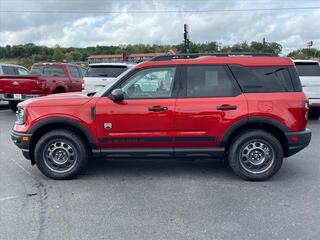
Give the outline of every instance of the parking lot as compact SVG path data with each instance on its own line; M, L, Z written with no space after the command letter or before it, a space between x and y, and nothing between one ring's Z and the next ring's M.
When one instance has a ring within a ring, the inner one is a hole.
M142 160L95 160L90 163L87 171L74 180L64 181L54 181L45 177L23 157L20 151L11 141L10 136L11 128L15 120L15 114L8 109L6 104L0 102L0 239L316 239L320 232L320 187L320 157L320 121L309 121L309 127L314 132L310 146L298 154L285 161L281 170L271 180L264 182L246 182L235 176L222 161L187 161L157 160L152 161Z

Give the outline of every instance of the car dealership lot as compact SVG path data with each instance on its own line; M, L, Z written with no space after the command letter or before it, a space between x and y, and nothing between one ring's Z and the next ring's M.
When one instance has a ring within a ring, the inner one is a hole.
M220 161L204 161L140 160L95 160L90 163L86 172L74 180L64 181L51 180L42 175L39 170L24 159L19 149L11 142L10 135L15 116L4 103L0 103L0 239L314 239L319 235L320 215L320 157L320 121L309 121L309 127L314 132L310 146L296 155L284 161L283 167L271 180L264 182L247 182L236 177L226 165Z

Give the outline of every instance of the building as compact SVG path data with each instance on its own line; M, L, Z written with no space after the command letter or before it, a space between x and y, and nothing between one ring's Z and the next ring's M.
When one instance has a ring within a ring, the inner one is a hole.
M155 53L143 53L123 54L106 54L96 55L92 55L88 57L88 62L91 63L111 62L124 62L122 61L131 62L139 63L137 62L147 61L153 58L154 57L163 55L167 54L164 52L159 52Z

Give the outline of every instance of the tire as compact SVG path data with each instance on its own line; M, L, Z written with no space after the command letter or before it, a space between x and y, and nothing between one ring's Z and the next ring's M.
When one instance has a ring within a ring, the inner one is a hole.
M17 106L18 102L16 101L9 101L9 107L12 111L16 112L17 110Z
M261 130L248 130L239 135L232 143L229 149L229 153L228 158L229 165L235 174L242 178L246 180L255 181L262 181L271 178L274 174L278 172L282 164L283 160L283 150L280 142L271 134L265 131Z
M35 149L35 153L34 153L36 164L40 171L45 175L50 178L59 180L70 179L76 177L86 165L88 160L88 151L84 142L78 135L73 132L68 130L58 129L47 133L40 138L37 143Z
M309 119L312 119L317 120L320 116L320 108L319 110L317 109L310 109L309 112L309 117L308 115Z

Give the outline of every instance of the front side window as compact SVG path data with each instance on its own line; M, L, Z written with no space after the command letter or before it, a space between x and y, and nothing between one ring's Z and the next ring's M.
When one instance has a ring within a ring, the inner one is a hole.
M17 69L20 76L21 75L28 75L29 73L26 69L18 67Z
M65 76L64 72L64 68L59 66L47 66L44 68L43 75L43 76L56 77L63 77Z
M228 96L232 96L236 95L240 92L239 88L232 77L227 72L224 66L220 66L208 65L204 66L200 65L198 66L195 65L191 66L186 66L185 77L187 84L187 97L211 97Z
M33 66L31 70L31 74L34 75L40 76L43 75L43 71L44 67L42 66Z
M175 77L176 67L164 67L162 68L154 68L142 70L135 74L124 83L121 88L125 93L127 99L144 98L162 98L171 97L173 86L173 82Z

